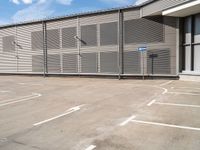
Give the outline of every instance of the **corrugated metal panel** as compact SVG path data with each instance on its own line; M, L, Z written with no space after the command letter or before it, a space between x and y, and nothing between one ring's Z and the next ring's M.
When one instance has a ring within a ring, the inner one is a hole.
M191 0L160 0L156 1L143 7L142 8L142 17L150 15L155 13L155 14L159 12L161 13L162 11L166 9L177 5L185 2L189 1Z
M85 26L81 26L81 41L82 39L81 44L82 47L87 46L97 46L97 25L89 25Z
M37 59L33 56L39 56L43 55L43 45L42 24L37 24L33 25L19 26L17 29L17 42L18 64L18 72L23 72L23 73L35 71L39 70L31 67L35 67L35 64L41 64L39 65L43 67L43 63L42 60L38 59ZM39 71L40 73L43 71ZM36 35L37 32L37 37Z
M141 53L137 51L127 51L129 52L124 52L124 73L127 74L141 74Z
M148 74L152 74L152 65L153 67L153 73L156 74L171 74L171 63L170 50L149 50L147 53L148 67L147 72L148 70ZM157 57L153 59L153 64L152 62L152 58L148 57L152 54L157 54L158 57Z
M58 54L48 54L47 60L48 64L48 73L60 73L61 71L61 64L60 55Z
M100 55L100 72L103 73L117 73L119 72L118 63L118 53L116 52L101 52Z
M98 69L98 64L97 64L98 62L97 57L97 53L82 53L81 56L81 72L84 73L97 73Z
M123 15L125 21L126 20L139 19L140 17L140 9L136 9L134 10L127 10L123 11Z
M32 58L32 72L40 72L40 73L44 71L44 56L42 55L33 55Z
M47 30L47 48L48 50L53 49L60 49L60 30L58 29L54 29L50 30Z
M118 42L118 23L116 22L111 22L113 23L108 23L100 24L100 44L101 46L110 45L116 45Z
M15 43L14 45L15 41L15 36L6 36L2 38L3 44L3 52L11 52L15 51Z
M163 21L162 17L158 16L159 17L155 17L138 19L129 20L125 21L124 25L125 35L125 42L126 44L133 43L146 43L159 42L163 42L164 40L164 34Z
M67 28L63 28L62 31L62 48L76 48L77 46L77 39L76 41L75 36L77 36L77 28L75 27L71 27Z
M63 73L78 73L78 61L77 57L78 58L77 54L63 54Z
M17 57L16 51L12 51L4 52L3 49L3 37L14 36L15 36L16 32L16 29L14 28L8 28L4 29L1 29L0 32L0 72L4 73L11 72L17 72L17 59L16 55ZM12 49L12 46L11 47Z

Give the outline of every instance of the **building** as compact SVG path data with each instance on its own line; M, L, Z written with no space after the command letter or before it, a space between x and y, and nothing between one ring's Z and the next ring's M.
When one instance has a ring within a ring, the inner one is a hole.
M8 25L0 27L0 73L13 74L53 74L76 75L101 75L124 76L157 76L164 76L177 77L185 75L189 75L196 76L200 75L200 13L200 0L151 0L139 6L131 6L123 8L119 8L66 16L58 18L49 19ZM147 47L147 51L142 52L138 51L138 47Z

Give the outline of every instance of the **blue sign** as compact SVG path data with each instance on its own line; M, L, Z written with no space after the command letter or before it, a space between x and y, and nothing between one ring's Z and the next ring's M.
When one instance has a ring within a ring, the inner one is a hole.
M147 51L147 47L140 47L139 46L138 51L143 52L143 51Z

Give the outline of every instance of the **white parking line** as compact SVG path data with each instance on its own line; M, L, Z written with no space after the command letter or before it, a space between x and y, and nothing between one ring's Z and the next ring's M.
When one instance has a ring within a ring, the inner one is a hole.
M94 145L90 145L89 147L84 150L92 150L96 148L96 146Z
M156 100L152 100L151 102L146 105L149 106L150 106L156 102Z
M164 94L168 93L168 89L164 88L161 88L164 90L162 94L164 95Z
M18 83L19 85L23 85L36 86L43 86L43 84L31 83Z
M126 120L119 125L120 126L125 126L127 124L137 116L132 116Z
M20 85L25 85L27 83L17 83Z
M81 107L85 106L83 105L79 105L81 106L78 106L71 108L66 111L66 113L61 114L57 116L50 118L40 122L33 124L33 126L38 126L49 122L54 120L65 116L77 111L81 109Z
M23 98L20 98L9 100L4 101L0 102L0 107L9 105L17 103L31 100L42 96L41 94L37 93L32 93L32 95L21 97Z
M183 104L169 103L168 103L155 102L152 104L162 105L175 106L183 107L187 107L200 108L200 105L195 105Z
M169 94L175 94L182 95L186 95L199 96L200 94L191 93L181 92L166 92Z
M200 131L200 128L191 127L187 126L182 126L170 124L161 123L155 122L143 121L139 120L135 120L135 116L132 116L125 121L120 124L120 126L124 126L129 123L132 122L133 123L137 123L151 125L161 126L175 128L184 129L189 130Z
M189 130L200 131L200 128L189 127L187 126L183 126L168 124L153 122L144 121L136 120L131 120L131 122L143 124L153 125L160 126L168 127L175 128L184 129Z
M176 88L187 89L191 89L196 90L200 90L200 88L196 88L188 87L178 87Z
M0 93L9 93L11 91L0 91Z
M160 86L164 86L169 84L173 82L174 81L170 81L160 84Z

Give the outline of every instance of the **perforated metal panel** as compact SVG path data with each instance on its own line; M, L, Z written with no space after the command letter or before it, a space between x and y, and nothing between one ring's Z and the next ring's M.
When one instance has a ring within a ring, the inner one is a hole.
M118 23L116 22L111 22L113 23L109 23L101 24L100 27L100 44L101 46L108 45L116 45L118 42Z
M77 73L78 71L78 59L77 54L63 54L63 72L66 73Z
M2 41L3 39L3 51L6 52L11 52L15 51L15 43L14 45L15 40L15 36L7 36L3 37Z
M55 29L51 30L47 30L47 49L60 49L60 33L59 29Z
M117 73L119 72L118 65L118 53L116 52L101 52L100 55L100 72L103 73Z
M77 39L76 41L75 37L77 34L77 28L75 27L72 27L68 28L63 28L62 31L62 48L76 48L77 46Z
M58 54L48 54L47 60L48 64L48 72L51 73L60 73L61 72L60 59L60 55Z
M153 73L156 74L171 74L171 67L170 69L171 64L170 61L171 63L170 57L171 59L170 54L170 50L149 50L147 54L148 54L148 58L147 57L148 63L148 74L152 74L152 65L153 67ZM157 54L158 57L156 59L155 57L152 64L152 58L149 58L149 56L152 54Z
M84 53L82 54L81 55L81 72L84 73L97 73L97 66L98 68L97 63L97 53Z
M86 26L81 26L81 41L82 39L81 45L82 47L87 46L97 46L97 25L88 25Z
M140 52L136 51L131 51L127 52L124 52L124 73L127 74L141 74L141 56Z
M135 43L145 43L160 42L164 41L164 35L163 18L161 17L152 17L150 18L146 18L130 20L125 21L124 25L125 31L125 42L126 44Z
M35 31L37 32L32 32L31 35L31 40L32 50L38 50L36 49L41 50L43 49L43 31Z
M33 55L32 58L32 72L43 72L44 70L44 59L43 55Z

